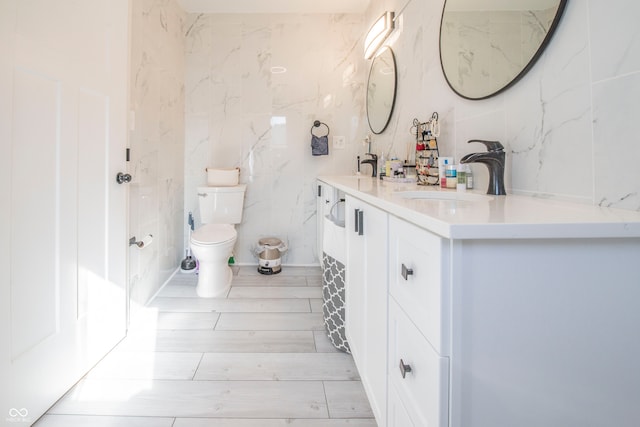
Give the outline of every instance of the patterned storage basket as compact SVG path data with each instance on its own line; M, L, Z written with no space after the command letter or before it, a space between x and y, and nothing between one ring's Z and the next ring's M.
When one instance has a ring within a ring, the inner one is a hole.
M344 222L339 221L331 214L324 218L323 247L323 314L325 326L330 340L337 349L350 353L350 349L345 334L345 267L344 262L346 255L346 240Z

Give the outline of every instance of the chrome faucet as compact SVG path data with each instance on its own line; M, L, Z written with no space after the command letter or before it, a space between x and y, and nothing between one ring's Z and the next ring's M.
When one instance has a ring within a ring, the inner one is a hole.
M498 141L474 140L469 140L468 143L477 142L483 143L487 148L488 152L473 153L466 155L460 159L460 163L483 163L488 167L489 173L489 182L487 194L496 195L506 195L504 184L505 154L503 145Z
M377 177L377 163L378 157L376 154L370 153L366 153L364 154L368 155L372 157L370 159L366 159L361 161L360 164L370 164L372 167L372 177Z

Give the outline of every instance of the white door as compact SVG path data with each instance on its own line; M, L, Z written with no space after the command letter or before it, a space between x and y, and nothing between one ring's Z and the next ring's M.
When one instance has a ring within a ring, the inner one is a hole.
M117 185L114 176L125 168L128 55L128 0L0 0L0 224L0 426L33 422L124 336L126 325L126 185Z

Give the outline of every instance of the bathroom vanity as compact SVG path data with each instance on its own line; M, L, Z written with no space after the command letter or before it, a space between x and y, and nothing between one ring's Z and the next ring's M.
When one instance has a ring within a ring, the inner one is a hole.
M347 272L346 279L346 329L353 355L379 426L493 427L498 426L640 426L640 290L640 213L520 196L489 196L475 192L457 193L453 190L385 182L376 179L350 176L319 178L319 183L346 193Z

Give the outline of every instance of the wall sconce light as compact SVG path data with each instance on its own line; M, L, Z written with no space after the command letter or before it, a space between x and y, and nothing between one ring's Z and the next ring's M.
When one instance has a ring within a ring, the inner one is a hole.
M385 12L371 27L368 32L365 39L365 48L364 52L365 59L371 59L394 29L394 12Z

